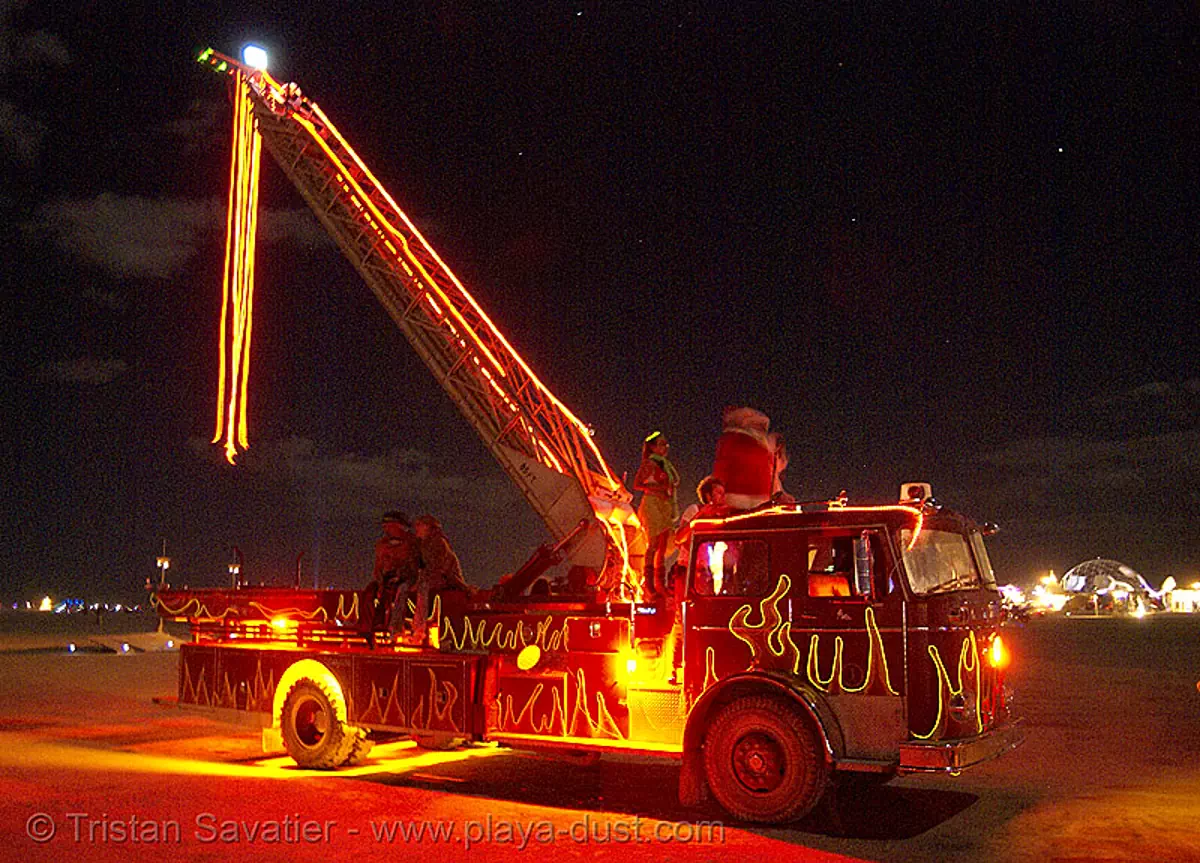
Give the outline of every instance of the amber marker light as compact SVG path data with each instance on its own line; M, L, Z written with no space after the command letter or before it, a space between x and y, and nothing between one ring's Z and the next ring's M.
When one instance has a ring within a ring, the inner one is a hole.
M993 639L988 652L988 658L990 663L994 668L1001 669L1005 667L1009 664L1011 656L1001 637L997 634Z

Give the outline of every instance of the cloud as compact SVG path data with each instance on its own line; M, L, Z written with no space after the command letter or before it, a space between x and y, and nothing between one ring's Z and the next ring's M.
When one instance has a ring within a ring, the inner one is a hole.
M118 359L102 359L86 357L75 360L53 362L42 365L39 370L42 375L56 381L67 383L91 385L103 385L111 382L129 370L125 361Z
M189 149L212 149L214 141L228 142L228 129L231 123L229 103L223 99L209 98L207 99L192 99L183 114L167 122L163 128L169 135L185 142Z
M42 206L39 215L44 225L55 237L61 248L79 255L114 276L138 278L167 278L180 273L197 252L202 242L223 235L225 227L225 205L223 201L121 196L105 193L91 199L59 199ZM260 214L259 242L263 243L292 242L310 246L330 243L308 211L268 211Z
M222 208L215 202L118 196L106 193L90 200L61 199L42 206L40 215L63 249L75 252L108 272L119 276L166 278L179 271L195 252L202 234L224 224Z
M308 209L297 209L293 210L265 210L260 213L258 241L265 244L280 243L293 243L313 248L327 246L333 248L334 242Z
M1092 399L1091 403L1098 406L1102 406L1162 401L1174 394L1176 388L1168 382L1155 381L1117 392L1100 395Z
M23 112L14 104L5 100L0 100L0 147L7 158L20 164L30 164L36 159L41 143L47 132L46 125Z
M1047 437L1015 441L983 455L980 460L993 466L1028 471L1091 469L1102 465L1196 471L1200 468L1200 430L1188 430L1119 440L1091 440L1080 437L1059 438Z
M17 41L13 55L17 64L29 74L35 74L49 66L62 67L70 64L71 58L66 46L55 34L43 30L39 30L28 34L22 34Z
M114 291L103 290L94 286L90 286L82 291L82 296L96 306L103 309L114 311L123 311L129 306L126 299Z
M374 518L390 505L411 509L414 515L424 511L441 511L451 507L464 507L492 511L498 506L511 506L515 495L507 484L489 479L481 480L444 465L426 453L415 449L397 448L382 454L369 456L352 453L323 453L310 438L292 437L285 439L253 442L248 450L238 457L238 468L249 473L283 479L302 488L320 503L322 510L339 517ZM197 456L215 465L225 464L222 447L194 437L188 444Z
M67 66L72 60L64 44L58 36L46 30L29 31L14 27L8 19L19 4L4 1L0 6L0 74L18 72L29 77L41 76L47 68Z

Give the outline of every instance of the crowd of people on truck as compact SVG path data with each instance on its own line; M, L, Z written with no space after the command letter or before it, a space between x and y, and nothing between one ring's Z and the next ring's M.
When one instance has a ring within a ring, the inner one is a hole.
M640 589L643 602L669 597L682 583L682 574L690 557L692 528L695 519L715 519L769 505L794 503L794 499L783 490L781 476L789 461L783 436L770 430L770 420L764 413L749 407L729 407L724 412L712 470L696 487L696 501L680 513L678 498L680 474L669 458L670 444L665 434L657 430L644 438L641 462L632 481L633 491L642 493L637 512L647 543ZM377 542L373 578L363 595L364 620L369 620L368 642L374 643L374 632L385 629L398 639L415 645L428 642L428 620L435 597L441 597L443 604L456 598L465 601L475 591L465 582L459 561L435 516L423 515L412 522L401 511L389 511L382 518L382 535ZM549 594L550 584L543 577L538 593ZM406 635L404 623L412 607L412 625ZM675 565L668 572L667 559L677 553Z
M384 513L382 521L383 534L376 544L375 565L371 582L363 593L364 619L370 619L366 637L373 647L375 631L385 629L413 644L425 644L428 638L428 619L434 598L459 593L464 601L471 590L463 578L460 562L443 531L440 521L432 515L422 515L412 522L400 510ZM403 636L404 622L411 604L413 611L411 628L408 636Z
M680 475L668 459L669 445L664 435L657 431L647 437L643 445L642 461L634 480L634 491L643 493L638 515L648 542L641 587L643 599L652 600L668 594L690 557L691 523L697 518L722 518L739 511L747 511L773 504L791 504L796 501L783 490L781 476L789 463L784 436L770 430L770 420L764 413L749 407L728 407L722 414L722 432L718 440L711 474L702 480L696 490L697 503L690 505L680 516L676 497ZM678 550L677 562L668 574L665 570L665 558L674 550Z

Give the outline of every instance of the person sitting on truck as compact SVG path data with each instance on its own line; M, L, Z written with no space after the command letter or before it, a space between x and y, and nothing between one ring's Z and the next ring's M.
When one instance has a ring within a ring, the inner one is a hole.
M784 490L782 483L782 475L786 469L789 462L785 439L782 434L773 431L768 437L773 449L774 457L772 494L770 504L775 505L791 506L796 503L796 498Z
M674 522L678 514L676 496L679 479L678 471L668 459L669 444L663 432L655 431L645 438L642 450L642 461L634 479L634 490L644 492L638 511L639 519L645 530L648 543L643 571L642 594L648 599L655 594L665 594L665 557L670 546Z
M373 579L362 595L363 616L369 621L368 640L373 643L373 634L375 630L383 628L388 620L390 608L395 605L396 598L403 584L414 584L419 574L420 556L419 540L411 531L411 525L406 515L399 511L394 510L385 513L382 519L383 534L376 543Z
M682 571L686 570L690 557L692 529L692 522L698 518L723 518L731 513L732 509L726 504L726 491L724 483L717 476L709 474L697 486L696 492L699 503L690 505L681 516L679 529L675 537L676 544L679 549L679 555L672 572L672 583L679 583L682 579Z
M423 644L427 633L427 619L434 597L456 591L464 600L470 591L463 577L460 562L445 536L439 520L431 515L422 515L414 521L414 531L419 542L421 569L413 591L415 595L415 611L412 624L412 640ZM406 590L401 607L401 614L407 604L408 596Z

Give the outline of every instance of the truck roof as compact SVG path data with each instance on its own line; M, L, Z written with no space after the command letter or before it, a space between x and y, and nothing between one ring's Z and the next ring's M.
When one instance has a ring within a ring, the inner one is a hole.
M957 532L964 532L979 527L974 521L965 516L942 507L912 504L849 505L843 506L836 502L821 502L778 506L736 513L721 519L697 519L692 523L695 534L725 533L733 529L740 531L759 531L808 528L846 528L882 524L896 530L917 527L936 527Z

